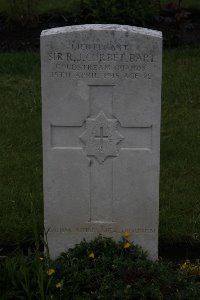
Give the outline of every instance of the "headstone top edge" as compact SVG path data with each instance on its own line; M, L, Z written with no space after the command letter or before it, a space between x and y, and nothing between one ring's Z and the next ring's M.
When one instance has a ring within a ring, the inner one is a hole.
M93 31L104 30L113 31L111 30L119 31L123 32L123 31L127 32L128 31L131 33L136 33L140 34L147 35L154 37L162 38L162 32L160 31L145 28L133 26L126 25L108 24L87 24L83 25L77 25L60 27L44 30L41 33L41 38L44 36L54 35L58 34L62 34L72 32L82 31L93 30Z

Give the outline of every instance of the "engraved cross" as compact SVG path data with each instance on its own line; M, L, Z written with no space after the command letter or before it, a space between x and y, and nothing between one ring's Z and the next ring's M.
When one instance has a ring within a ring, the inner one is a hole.
M100 131L99 135L95 135L95 139L99 140L100 146L101 151L103 151L103 142L105 138L106 140L110 137L108 135L104 134L104 127L102 126L98 129L100 129Z
M88 195L90 204L90 214L88 222L93 223L111 223L115 222L113 215L113 175L114 171L113 164L113 158L119 156L121 151L151 151L152 131L152 126L122 127L116 118L113 117L113 91L114 85L90 85L90 108L89 117L82 126L69 126L51 125L51 144L54 149L63 149L71 151L76 150L80 151L90 159L88 166L88 170L90 178L90 194Z

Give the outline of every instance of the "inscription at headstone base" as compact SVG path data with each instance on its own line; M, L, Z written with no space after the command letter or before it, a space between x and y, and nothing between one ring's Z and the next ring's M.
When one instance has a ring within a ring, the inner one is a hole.
M129 233L131 241L142 246L149 254L152 259L157 259L158 237L159 190L160 107L161 85L162 37L160 32L136 27L116 25L79 25L52 29L43 31L41 35L42 95L43 121L43 164L45 228L48 232L48 241L51 255L53 259L62 252L80 242L84 238L89 241L100 234L119 240L125 231Z

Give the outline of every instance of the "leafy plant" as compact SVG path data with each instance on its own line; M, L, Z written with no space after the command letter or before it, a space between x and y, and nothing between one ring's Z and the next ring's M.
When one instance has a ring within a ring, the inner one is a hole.
M81 0L80 2L81 12L81 16L84 22L95 23L108 23L127 24L131 25L136 24L140 24L144 25L148 18L152 17L153 12L152 7L152 2L149 0L134 0L136 1L128 0L124 0L120 1L116 0Z
M196 300L200 298L200 294L199 273L184 272L183 267L179 269L175 265L162 263L158 261L154 262L150 261L145 253L137 246L129 242L128 235L125 235L121 241L117 243L111 239L100 236L94 240L90 242L83 241L72 249L62 255L55 261L50 260L48 255L42 256L38 251L33 255L26 257L22 255L0 261L0 288L2 300L16 300L20 299L29 300L48 300L52 299L57 300L86 299L146 299L150 300L161 299L184 299L186 300L191 299Z
M142 251L140 247L134 245L129 242L127 237L116 244L112 239L100 237L89 243L84 241L79 245L65 253L56 261L63 268L59 280L63 282L63 287L61 291L63 299L155 299L198 299L200 296L200 285L195 282L197 276L188 276L178 270L171 264L165 264L158 262L153 262L148 259L147 255Z
M14 22L14 23L18 23L24 26L33 24L37 21L38 15L38 6L40 2L40 0L8 0L5 5L7 20L10 24Z

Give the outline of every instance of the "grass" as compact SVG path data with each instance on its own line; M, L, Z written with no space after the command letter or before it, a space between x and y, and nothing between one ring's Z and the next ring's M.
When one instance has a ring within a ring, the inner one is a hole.
M40 85L40 65L38 53L12 53L4 54L0 53L1 66L0 79L0 163L0 241L7 242L20 242L24 240L33 240L37 232L42 233L43 225L42 178L42 155ZM181 242L193 242L195 237L200 242L200 187L199 183L200 169L200 124L199 120L200 110L200 50L196 48L186 48L184 49L164 50L163 78L161 149L161 173L160 196L160 242L172 243Z
M19 241L26 239L33 238L33 228L38 225L34 222L40 222L40 232L42 227L42 173L41 169L42 165L41 150L41 115L40 92L39 55L32 53L20 54L16 53L14 54L1 54L0 59L1 63L0 82L1 80L0 91L0 101L1 105L0 112L0 126L1 130L0 137L0 232L0 240L8 242L11 241ZM37 215L35 219L30 218L35 214Z
M199 68L200 64L199 49L178 49L174 50L165 50L164 57L163 84L162 111L161 152L161 171L160 226L160 240L177 241L191 240L195 233L198 233L198 238L200 241L200 187L199 183L200 173L200 156L199 152L200 146L200 124L199 120L200 106L200 72Z

